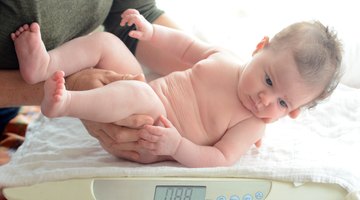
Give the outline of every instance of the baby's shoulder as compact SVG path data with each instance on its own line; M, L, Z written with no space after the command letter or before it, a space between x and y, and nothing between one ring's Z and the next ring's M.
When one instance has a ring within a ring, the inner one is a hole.
M192 70L195 73L199 73L197 74L207 76L210 74L215 74L218 76L222 74L235 73L243 63L240 59L230 53L226 51L220 51L220 52L213 54L207 58L202 60L195 64Z

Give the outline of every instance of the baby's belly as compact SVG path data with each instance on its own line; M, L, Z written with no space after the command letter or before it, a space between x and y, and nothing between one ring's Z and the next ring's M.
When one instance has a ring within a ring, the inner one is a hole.
M166 78L158 79L150 83L150 84L154 90L158 95L163 103L167 113L167 117L172 123L176 128L182 136L187 138L195 143L204 145L212 142L207 140L209 139L206 133L203 122L201 119L201 115L197 100L196 95L192 86L191 81L187 80L186 81L187 77L179 77L181 78L174 79Z

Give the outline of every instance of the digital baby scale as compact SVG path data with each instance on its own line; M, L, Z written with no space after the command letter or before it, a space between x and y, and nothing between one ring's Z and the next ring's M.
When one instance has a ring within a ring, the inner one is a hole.
M332 200L342 200L346 195L346 191L337 185L333 184L306 183L298 184L291 182L285 182L263 179L229 178L184 177L120 177L116 178L98 178L74 179L63 181L42 183L24 187L6 188L3 191L8 200L90 200L286 200L290 199L295 200L317 200L321 199Z
M265 200L271 189L271 182L262 180L232 179L223 179L219 178L215 179L193 178L148 178L144 179L132 179L128 180L124 179L120 180L121 179L94 179L92 187L93 194L96 200L117 200L121 199L164 200L247 200Z

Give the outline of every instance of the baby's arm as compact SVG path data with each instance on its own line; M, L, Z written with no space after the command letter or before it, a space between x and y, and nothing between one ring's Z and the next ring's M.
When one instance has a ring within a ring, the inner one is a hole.
M181 141L183 138L177 130L168 119L163 116L159 116L159 122L164 126L159 126L145 125L143 131L142 129L139 135L141 139L138 143L154 155L169 155L171 156L175 154Z
M260 145L261 139L264 135L265 128L265 124L262 120L255 117L252 117L237 124L231 128L227 130L223 137L213 146L220 150L224 156L224 158L226 165L231 165L240 159L240 157L246 153L251 147L253 145L257 146Z
M217 48L205 43L186 34L182 31L177 30L158 25L154 25L148 22L144 17L140 15L138 11L133 9L127 9L122 15L122 20L120 24L122 27L126 24L131 25L135 24L138 30L134 30L129 33L130 36L144 41L148 41L151 45L168 52L178 58L182 61L193 65L199 61L208 57L212 54L217 52L219 50Z
M227 130L227 131L220 141L219 141L213 146L204 146L198 145L180 135L177 131L175 127L173 127L169 121L162 117L161 120L165 127L145 126L146 131L142 132L139 136L144 140L139 143L153 154L158 155L169 155L182 164L189 167L205 167L228 166L233 164L257 141L263 136L264 128L264 124L260 119L253 118L246 120Z

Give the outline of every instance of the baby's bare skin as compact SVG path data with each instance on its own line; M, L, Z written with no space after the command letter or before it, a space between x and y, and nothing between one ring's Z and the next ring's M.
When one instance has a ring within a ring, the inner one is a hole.
M167 112L167 117L173 124L182 136L200 145L214 145L222 137L226 130L238 123L253 116L250 111L241 104L235 91L237 87L239 74L241 69L236 62L231 63L227 61L228 67L223 67L224 70L219 70L218 64L224 65L226 57L224 54L216 55L213 63L199 63L185 72L175 72L166 77L150 82L150 84L160 98L164 105Z
M19 62L20 71L22 76L26 82L32 84L38 82L38 77L42 77L42 79L46 79L46 68L42 67L48 65L50 58L49 54L48 54L44 44L41 39L40 26L36 23L32 23L30 26L26 24L22 26L15 32L11 34L11 37L14 42L15 47L17 55Z
M249 145L253 144L261 138L263 134L259 129L264 126L263 122L255 117L250 111L243 106L236 92L238 85L238 81L242 71L238 60L234 61L234 58L228 59L231 55L223 52L216 54L212 55L212 62L199 62L193 68L183 72L176 72L162 78L157 79L149 83L151 87L155 92L164 106L164 112L158 114L166 116L180 134L184 138L198 145L205 146L221 145L221 143L217 144L227 132L237 126L243 126L241 122L251 119L255 120L258 124L254 130L250 130L254 134L240 134L240 141L235 141L239 138L234 136L230 131L227 137L232 139L234 144L225 141L221 149L225 149L234 150L233 145L237 146L240 151L247 149ZM45 90L45 97L42 104L42 111L46 114L51 117L64 115L65 109L60 109L69 95L72 91L66 91L63 85L63 80L60 74L56 73L52 78L46 81L46 86L53 87ZM175 159L167 154L160 154L154 155L147 152L143 152L142 156L135 161L149 163L164 160ZM107 117L117 120L123 118L118 115L124 112L124 106L116 107L112 107L112 110L119 110L119 112L112 112L100 106L103 111L107 110ZM87 96L86 99L96 99L96 102L103 102L102 97L108 101L108 96L105 92L105 88L113 87L108 85L103 88L100 96ZM123 95L116 92L111 94L118 104L120 99L124 99ZM119 88L123 81L119 81L115 87ZM48 110L53 112L55 109L57 114L47 113ZM223 70L218 71L220 63L223 67ZM78 102L86 102L73 99L72 100ZM244 146L238 144L245 142ZM82 106L74 106L78 108Z
M175 72L163 78L157 79L149 83L156 93L162 102L166 110L167 118L174 126L183 139L185 138L195 144L201 146L215 146L225 153L233 154L234 157L238 158L239 152L245 153L251 144L255 143L261 139L263 135L264 122L253 115L247 108L243 106L236 91L237 91L239 79L243 68L238 64L242 62L235 58L230 54L223 52L212 55L208 61L195 64L193 68L183 72ZM179 159L182 155L162 156L161 152L154 155L146 155L146 162L153 162L171 159ZM248 131L242 133L238 132L239 128L243 128ZM250 130L247 121L253 121ZM189 147L187 154L194 150ZM221 65L223 70L218 70ZM177 151L184 152L184 149Z
M135 81L131 82L117 81L97 89L86 91L67 91L63 83L64 72L56 72L45 84L45 96L42 103L42 112L48 117L71 116L87 120L114 123L133 114L150 114L153 118L161 120L162 126L145 126L143 130L148 133L140 134L141 139L138 143L145 149L149 150L142 153L140 158L136 159L137 162L148 163L164 160L175 159L188 166L209 166L228 165L233 163L263 136L264 122L258 118L242 104L238 93L239 79L244 68L238 63L244 63L226 51L211 51L202 55L206 50L207 46L194 46L189 51L194 50L198 53L188 55L193 55L195 59L193 68L186 71L173 73L149 83L150 87L144 83ZM188 157L195 152L199 152L203 155L207 154L203 161L196 161L199 156ZM67 47L79 47L76 42L68 42ZM119 64L121 71L131 71L126 69L128 65ZM59 49L60 52L77 52L71 49ZM150 130L166 128L164 132L152 131ZM109 55L100 51L99 55ZM168 118L168 122L164 121L164 117ZM61 60L74 60L61 58ZM200 60L196 57L204 57ZM104 61L113 59L101 59ZM148 134L150 131L153 135Z
M307 84L299 72L294 57L293 52L286 49L277 50L269 45L269 38L265 37L256 47L252 59L246 64L229 52L194 39L181 32L163 27L149 24L136 10L129 9L122 14L123 20L120 24L136 25L138 29L130 32L130 36L145 41L161 49L165 49L178 59L187 64L192 64L193 68L180 72L176 72L147 84L139 81L116 81L100 88L84 91L67 91L62 80L64 73L57 73L52 78L47 80L45 95L42 108L43 112L50 117L70 116L88 120L113 123L135 114L147 114L157 120L156 125L145 125L139 134L140 139L138 143L149 155L143 154L135 161L147 163L170 159L174 159L186 166L195 167L227 166L233 164L248 151L251 146L262 138L264 134L265 125L287 115L293 118L297 117L302 106L306 105L318 96L323 89L321 85L317 87ZM52 54L54 58L66 58L75 66L79 61L73 54L77 52L74 48L80 48L86 53L83 60L88 61L89 54L100 55L96 63L118 60L119 72L128 71L135 68L128 68L130 60L119 59L118 52L125 53L123 44L115 51L106 43L96 49L98 42L91 36L82 38L80 43L75 40L68 42L66 49L57 49L63 56ZM103 39L111 39L104 35ZM110 66L98 64L94 66ZM86 47L93 44L90 49Z

